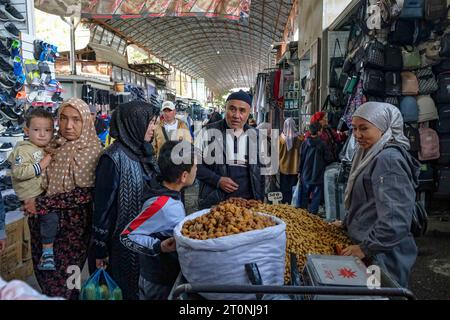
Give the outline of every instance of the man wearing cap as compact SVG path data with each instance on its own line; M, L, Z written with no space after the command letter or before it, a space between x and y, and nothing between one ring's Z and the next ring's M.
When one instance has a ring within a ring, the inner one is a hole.
M264 180L261 174L261 167L257 153L257 149L252 148L258 145L252 138L257 138L257 131L246 123L250 113L252 98L242 90L231 94L227 97L225 119L207 125L204 129L207 133L207 146L217 143L211 136L213 131L221 134L220 147L213 152L223 152L223 162L221 158L209 153L208 147L203 150L203 161L198 166L197 178L200 182L199 201L199 209L208 208L222 201L232 197L238 197L249 199L264 200Z
M176 119L176 111L174 103L170 101L165 101L162 105L162 119L158 125L154 133L153 145L154 151L158 157L159 156L159 152L164 143L168 141L178 141L185 140L192 143L192 138L189 130L187 126L183 121Z

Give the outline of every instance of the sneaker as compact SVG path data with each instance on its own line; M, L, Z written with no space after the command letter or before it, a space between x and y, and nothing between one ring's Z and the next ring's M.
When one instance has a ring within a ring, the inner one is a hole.
M19 117L10 107L3 105L1 105L0 108L0 113L7 119L12 121L16 121L20 118ZM8 133L8 129L5 133L6 134Z
M3 12L0 10L0 21L6 22L10 20L9 19L7 15Z
M33 53L35 60L39 60L42 52L42 47L41 45L42 41L40 40L34 40L33 44L34 46L34 51Z
M13 60L13 70L15 75L19 77L20 76L24 75L23 71L23 67L22 60L19 56L15 56Z
M52 254L44 253L41 258L40 262L37 267L39 270L44 271L55 271L56 269L54 258L54 255Z
M6 73L0 72L0 86L6 89L10 89L14 87L15 83L16 82L11 79L11 77L10 79Z
M28 94L27 98L27 102L31 104L33 102L34 102L38 94L38 91L32 91Z
M13 147L14 146L10 143L3 143L0 147L0 151L3 152L12 151Z
M12 5L9 3L7 4L6 4L4 9L0 9L0 12L7 16L10 20L12 20L20 22L24 22L25 20L24 16Z
M13 62L12 64L10 59L6 59L0 56L0 69L5 72L9 72L13 70L14 69L14 65Z
M2 135L2 136L9 137L17 137L24 136L23 128L19 125L12 125L8 127Z
M21 31L11 22L6 22L4 25L4 27L8 34L12 37L19 38L20 36Z
M0 90L0 103L3 105L10 106L14 106L15 104L15 99L14 99L6 92L2 90Z
M10 51L3 43L3 42L0 41L0 54L6 57L10 57L11 56L11 52Z

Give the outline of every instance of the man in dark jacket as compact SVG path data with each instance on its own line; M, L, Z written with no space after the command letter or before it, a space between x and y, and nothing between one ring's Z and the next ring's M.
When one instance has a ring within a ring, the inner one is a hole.
M242 90L231 94L227 99L225 119L219 121L206 126L208 144L203 151L203 163L199 164L197 176L200 182L199 205L201 209L208 208L231 197L237 197L260 200L264 200L264 180L261 174L261 168L257 148L257 131L246 124L250 113L252 98Z
M312 197L309 209L309 213L317 214L323 191L324 181L324 173L327 165L333 161L333 156L329 149L321 139L320 136L322 127L319 122L313 122L310 126L310 135L302 145L300 153L299 176L301 180L300 200L299 207L304 209L308 208L308 200Z

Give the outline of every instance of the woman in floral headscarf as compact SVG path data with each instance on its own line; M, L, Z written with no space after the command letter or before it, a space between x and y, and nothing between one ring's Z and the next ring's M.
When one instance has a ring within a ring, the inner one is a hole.
M54 253L56 265L56 271L42 271L37 269L41 256L40 219L36 218L29 219L32 242L32 253L35 275L43 293L49 296L57 296L69 299L78 299L79 290L68 288L67 281L69 276L67 267L72 266L78 266L81 270L86 260L91 231L92 204L93 198L92 190L94 185L95 170L101 151L101 144L97 137L93 123L90 117L90 111L88 105L80 99L72 98L62 104L59 110L59 134L50 145L47 151L52 155L52 161L44 173L43 184L47 194L36 199L36 208L38 215L50 212L57 212L59 217L59 230L54 242Z

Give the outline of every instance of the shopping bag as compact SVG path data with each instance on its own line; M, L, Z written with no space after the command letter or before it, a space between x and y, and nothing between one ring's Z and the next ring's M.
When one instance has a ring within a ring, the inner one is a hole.
M299 180L296 185L296 186L293 187L293 195L292 197L291 206L296 207L298 202L300 189L300 178Z
M88 280L85 283L81 289L80 300L123 300L122 291L116 283L108 274L103 268L99 268L96 272L92 274Z

